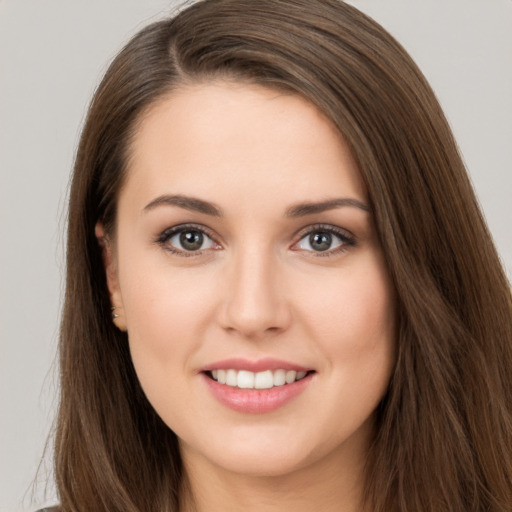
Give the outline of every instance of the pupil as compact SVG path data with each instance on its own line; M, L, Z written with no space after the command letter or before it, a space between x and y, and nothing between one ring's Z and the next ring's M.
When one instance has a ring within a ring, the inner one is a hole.
M330 233L322 232L316 232L318 233L311 234L309 238L310 244L313 249L317 251L324 251L329 249L331 245L332 241L332 236Z
M203 233L196 231L185 231L180 234L180 242L182 246L185 250L194 251L200 249L203 243Z

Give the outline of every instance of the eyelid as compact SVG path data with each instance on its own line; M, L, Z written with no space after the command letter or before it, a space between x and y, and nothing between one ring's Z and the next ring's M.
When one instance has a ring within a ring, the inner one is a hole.
M164 229L156 238L155 242L171 253L186 257L190 257L202 255L204 252L212 250L218 250L218 248L211 248L194 251L190 251L182 250L167 243L172 237L184 231L191 230L199 231L214 242L220 248L221 246L212 230L203 225L194 223L184 223Z
M338 247L324 251L316 251L300 249L294 249L306 253L311 253L316 257L321 257L330 256L339 252L346 251L349 247L353 247L357 245L355 236L347 230L334 225L321 223L307 226L298 231L295 235L296 242L293 243L292 248L307 236L317 231L321 231L329 233L341 239L343 243Z
M347 230L331 224L318 223L303 227L292 236L296 240L289 249L306 253L312 253L315 257L330 256L345 251L349 248L357 245L355 236ZM194 223L184 223L164 229L157 237L155 242L170 252L181 256L190 257L202 255L205 251L218 250L223 247L218 240L218 236L209 228L203 225ZM198 230L220 247L194 251L186 251L172 246L167 243L172 237L186 230ZM317 251L292 248L307 236L318 231L324 231L340 238L342 242L338 247L324 251Z

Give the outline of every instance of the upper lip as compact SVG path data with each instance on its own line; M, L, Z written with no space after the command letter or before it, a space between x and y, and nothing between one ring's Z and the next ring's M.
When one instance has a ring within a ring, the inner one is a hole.
M279 370L277 369L300 371L311 371L312 369L292 362L271 358L263 358L256 360L250 360L242 358L229 358L209 364L201 368L200 371L205 372L220 369L225 369L244 370L254 372L259 372L267 370Z

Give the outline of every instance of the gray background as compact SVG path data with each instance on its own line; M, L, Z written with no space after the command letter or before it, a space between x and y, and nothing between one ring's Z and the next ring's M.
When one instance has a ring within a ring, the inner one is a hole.
M80 128L88 101L107 64L128 37L148 22L163 17L176 2L159 0L0 0L0 512L33 510L44 503L45 482L51 471L51 454L42 463L38 488L33 498L31 487L53 421L57 378L54 362L63 285L62 281L64 248L65 206L69 174ZM490 227L510 278L512 267L512 0L351 0L354 4L383 24L412 54L435 89L456 135ZM53 488L50 483L48 502L52 502Z

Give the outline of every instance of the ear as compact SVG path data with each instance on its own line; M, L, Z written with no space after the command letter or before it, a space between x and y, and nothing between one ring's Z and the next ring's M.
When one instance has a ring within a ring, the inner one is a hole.
M117 260L113 246L105 232L103 224L98 221L95 227L95 234L102 253L102 257L110 299L112 307L110 312L114 323L121 331L126 331L126 322L122 298L117 269Z

